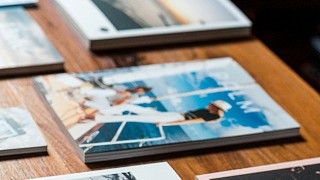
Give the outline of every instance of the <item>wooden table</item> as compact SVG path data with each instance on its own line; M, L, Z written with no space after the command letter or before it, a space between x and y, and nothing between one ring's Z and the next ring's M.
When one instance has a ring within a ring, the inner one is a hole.
M41 130L48 144L48 155L6 157L0 159L0 179L22 179L57 175L124 166L149 163L163 161L167 161L183 179L194 179L195 175L213 172L288 161L320 156L320 99L319 94L315 91L290 69L282 61L257 39L239 39L235 40L185 44L133 49L107 51L94 53L85 49L72 31L52 6L49 0L40 0L39 7L27 10L40 25L65 59L65 68L67 72L79 72L135 65L158 63L230 56L237 60L274 99L292 116L302 125L301 133L302 138L287 139L275 141L224 147L177 153L99 163L85 164L77 157L66 139L60 131L53 118L40 99L33 86L30 77L0 80L0 108L23 105L28 107Z

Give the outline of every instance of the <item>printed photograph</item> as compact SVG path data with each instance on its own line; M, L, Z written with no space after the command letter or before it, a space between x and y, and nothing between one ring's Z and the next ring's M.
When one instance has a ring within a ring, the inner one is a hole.
M268 180L272 179L281 180L316 180L320 179L320 167L319 163L314 165L302 166L293 167L285 169L281 169L272 171L261 172L257 173L247 174L237 176L233 176L221 178L215 178L211 180L254 180L258 179L261 180Z
M45 35L40 28L26 13L22 8L2 8L0 12L0 60L0 69L5 68L11 68L23 66L29 66L42 64L49 63L53 63L62 61L62 58L50 43Z
M45 143L40 133L27 110L20 108L11 108L7 109L1 109L0 112L0 150L4 150L22 148L42 146L46 144Z
M288 116L258 85L234 86L232 88L220 86L214 77L200 75L196 72L182 72L178 75L163 75L154 80L144 75L132 82L127 82L125 73L121 73L114 77L120 78L117 84L108 84L115 81L103 81L104 78L109 78L110 72L104 74L103 72L84 74L63 74L43 76L36 79L38 85L52 108L68 129L73 138L77 141L85 153L92 153L176 143L213 139L232 136L253 134L293 127L297 126L293 119Z
M111 174L98 176L85 178L80 178L76 180L137 180L134 175L130 172L122 172L124 173Z
M235 21L236 17L229 12L218 0L92 0L95 4L111 22L117 30L121 30L136 29L158 27L192 24L203 24Z

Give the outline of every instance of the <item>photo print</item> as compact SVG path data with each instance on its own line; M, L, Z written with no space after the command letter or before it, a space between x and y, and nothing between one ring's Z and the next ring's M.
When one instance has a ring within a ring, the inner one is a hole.
M92 0L100 10L101 10L114 26L118 30L125 30L147 28L182 25L195 24L205 24L221 22L236 21L236 17L226 10L224 6L217 0Z

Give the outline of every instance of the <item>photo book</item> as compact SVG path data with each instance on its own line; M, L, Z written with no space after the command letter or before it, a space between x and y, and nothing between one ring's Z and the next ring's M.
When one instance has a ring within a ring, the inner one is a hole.
M228 171L212 173L210 174L200 175L196 176L196 180L290 180L288 179L297 180L316 180L320 179L320 158L311 158L313 159L308 159L289 162L274 164L254 167Z
M1 0L0 3L0 7L9 6L21 5L26 6L33 6L37 5L38 1L39 0Z
M38 25L26 12L22 7L6 7L0 9L0 77L8 77L9 75L32 74L44 72L54 72L61 71L65 68L63 66L64 62L63 59L51 43Z
M189 42L229 38L246 37L250 36L251 32L251 21L229 0L54 0L53 2L56 8L68 23L75 31L85 46L90 49L95 50L110 49L128 47L156 45L163 44Z
M55 176L43 178L35 179L38 180L57 180L55 179L64 180L181 180L181 179L172 168L169 164L165 162L149 164L139 165L126 167L103 170L94 171L67 175Z
M197 149L290 137L299 135L299 126L254 80L237 62L230 58L218 58L216 59L141 66L75 74L59 74L40 76L33 79L39 93L43 97L56 119L62 130L69 138L71 143L77 151L82 160L89 162L101 161Z
M18 107L14 108L10 108L0 109L0 156L15 155L19 155L33 153L47 152L47 145L35 123L33 119L29 113L27 109Z

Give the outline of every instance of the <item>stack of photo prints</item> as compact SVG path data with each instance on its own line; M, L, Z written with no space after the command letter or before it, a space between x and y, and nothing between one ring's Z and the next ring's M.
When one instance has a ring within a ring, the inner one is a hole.
M62 57L47 38L45 34L39 26L27 13L21 6L9 7L1 7L6 2L18 2L11 0L0 0L0 77L4 77L37 73L60 72L64 70L64 61ZM25 3L30 1L24 1Z
M14 108L10 108L0 109L0 156L17 155L21 154L38 153L43 153L47 151L47 145L42 136L28 110L22 107L16 107Z
M144 66L75 74L59 74L40 76L33 79L38 90L56 117L57 121L84 162L92 162L165 153L251 142L297 136L299 135L299 125L264 91L244 69L231 58L221 58L209 60Z
M39 0L0 0L0 78L7 78L11 76L24 75L29 73L46 72L54 71L63 69L63 59L53 46L39 26L27 13L24 9L25 6L36 6L38 1ZM47 152L47 145L42 136L28 110L28 109L22 106L23 107L18 107L4 108L0 109L0 155L2 159L5 156L30 154Z

